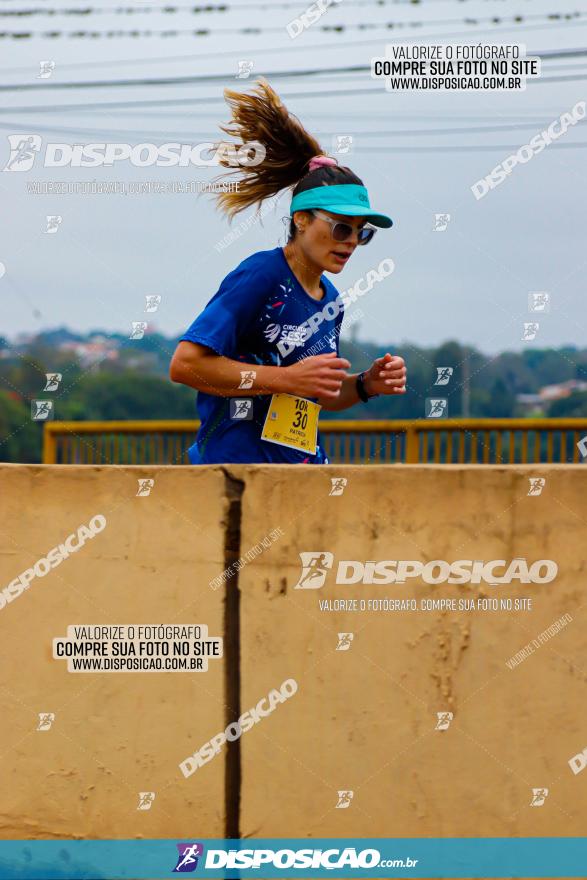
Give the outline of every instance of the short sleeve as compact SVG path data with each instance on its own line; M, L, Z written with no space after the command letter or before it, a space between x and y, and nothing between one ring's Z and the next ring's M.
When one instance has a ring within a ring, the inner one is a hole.
M271 278L268 272L260 268L246 267L241 264L226 276L217 291L197 318L192 323L180 340L194 342L211 348L218 354L231 358L238 352L238 337L245 336L251 330L254 322L270 291Z

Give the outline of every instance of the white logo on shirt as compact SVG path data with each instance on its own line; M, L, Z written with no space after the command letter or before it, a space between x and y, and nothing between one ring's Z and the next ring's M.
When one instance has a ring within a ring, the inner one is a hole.
M265 328L264 333L265 336L268 341L271 342L275 341L278 337L281 331L281 327L279 324L271 323Z
M285 344L292 347L302 346L310 334L304 324L300 325L286 324L282 325L271 323L265 328L264 333L266 339L270 342L274 342L279 339L278 345Z

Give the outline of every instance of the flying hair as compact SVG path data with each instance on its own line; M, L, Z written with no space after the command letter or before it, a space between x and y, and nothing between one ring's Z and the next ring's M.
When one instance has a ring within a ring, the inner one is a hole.
M347 168L335 165L319 166L310 171L310 163L313 158L326 155L319 143L304 127L296 116L289 112L279 96L264 78L260 77L249 94L224 88L224 96L231 110L232 122L218 126L229 136L235 138L235 142L219 141L213 145L219 151L220 165L233 169L214 180L238 177L238 190L216 193L216 206L232 220L236 214L255 204L259 210L262 202L289 187L296 187L303 180L300 190L322 185L362 182ZM259 165L240 165L236 167L227 155L222 153L222 149L230 148L230 153L251 142L260 142L267 153Z

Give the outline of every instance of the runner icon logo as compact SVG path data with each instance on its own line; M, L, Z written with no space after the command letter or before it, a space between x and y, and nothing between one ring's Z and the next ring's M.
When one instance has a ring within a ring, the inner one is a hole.
M52 724L55 719L55 713L39 713L39 722L36 731L47 731L51 729Z
M453 712L437 712L437 716L438 720L436 725L435 730L444 730L448 729L453 718Z
M543 805L549 792L548 788L532 788L533 795L530 806L534 806L539 807Z
M546 482L546 478L529 478L530 487L527 496L538 496L541 494Z
M293 589L318 589L324 586L327 570L332 568L334 559L333 554L328 552L302 552L300 554L302 569L298 582Z
M230 419L235 420L252 420L253 416L253 400L250 398L234 398L230 400Z
M138 490L135 497L146 497L150 495L151 490L154 486L154 479L150 478L143 479L139 478L138 481Z
M177 843L178 854L177 864L173 870L174 873L182 873L193 872L197 868L199 857L203 856L203 845L199 843Z
M454 372L454 367L436 367L437 373L437 377L433 385L447 385Z
M338 633L338 641L336 649L338 651L345 651L350 650L351 644L354 637L354 633Z
M139 803L136 809L143 811L150 810L155 798L156 794L155 792L139 792Z

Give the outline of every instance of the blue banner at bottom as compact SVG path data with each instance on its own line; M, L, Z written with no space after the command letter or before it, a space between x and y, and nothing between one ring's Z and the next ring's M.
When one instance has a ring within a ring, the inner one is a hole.
M237 840L217 839L45 841L0 841L0 880L156 880L190 874L194 878L286 878L493 878L546 878L587 877L587 838L558 837L553 838L502 838L312 839L255 839Z

